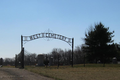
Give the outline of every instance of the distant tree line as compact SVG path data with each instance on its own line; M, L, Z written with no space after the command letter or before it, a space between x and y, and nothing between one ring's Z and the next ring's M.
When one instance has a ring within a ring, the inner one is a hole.
M65 50L67 49L63 50L60 48L54 48L51 52L47 54L43 54L44 56L44 60L46 60L46 56L48 61L52 56L53 60L53 64L56 65L58 64L58 58L59 56L59 61L60 65L71 65L71 60L72 60L71 56L72 52L71 50ZM24 55L24 64L27 65L36 65L38 60L38 58L36 57L38 57L36 53L28 53ZM84 53L82 51L80 46L77 46L74 51L74 64L78 64L83 63ZM2 61L4 62L3 65L15 65L15 58L6 58ZM21 54L18 54L17 57L17 65L20 66L21 64Z

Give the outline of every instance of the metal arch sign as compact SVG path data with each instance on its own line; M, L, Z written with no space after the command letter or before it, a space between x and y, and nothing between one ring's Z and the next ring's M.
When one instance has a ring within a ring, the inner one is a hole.
M58 34L52 33L38 33L40 34L36 34L29 36L23 36L23 41L29 41L40 38L52 38L61 40L67 42L70 46L72 42L72 38L69 38Z
M72 64L71 64L73 68L73 50L74 46L73 48L74 44L74 38L69 38L58 34L52 33L38 33L40 34L36 34L29 36L22 36L21 34L21 51L23 48L23 41L29 41L34 40L40 38L52 38L62 40L66 42L71 46L72 44ZM24 58L24 57L23 56L23 58Z

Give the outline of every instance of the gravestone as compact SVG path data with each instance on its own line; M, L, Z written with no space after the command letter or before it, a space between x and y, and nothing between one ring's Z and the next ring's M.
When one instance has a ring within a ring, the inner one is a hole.
M113 64L117 64L117 58L115 57L114 56L112 60Z
M43 64L44 60L44 55L43 54L39 54L38 57L38 66L44 66L44 62Z
M49 60L49 65L52 66L53 64L53 57L50 57Z

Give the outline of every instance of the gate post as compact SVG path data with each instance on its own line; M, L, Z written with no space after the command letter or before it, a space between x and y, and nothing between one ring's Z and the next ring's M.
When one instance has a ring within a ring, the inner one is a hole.
M59 53L58 55L58 69L59 67Z
M21 51L22 59L21 64L21 68L24 68L24 48L22 48L22 53Z
M16 53L15 60L15 68L17 68L17 55Z
M0 58L0 64L2 68L3 65L3 58Z
M21 51L23 47L23 36L21 34Z
M72 38L72 68L73 66L73 55L74 51L73 53L74 45L74 38Z

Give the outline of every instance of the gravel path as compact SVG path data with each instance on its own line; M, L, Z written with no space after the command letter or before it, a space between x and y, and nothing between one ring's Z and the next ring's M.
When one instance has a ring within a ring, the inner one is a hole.
M24 69L12 68L0 68L0 80L54 80L54 79L49 78L39 75L35 73L30 72Z

